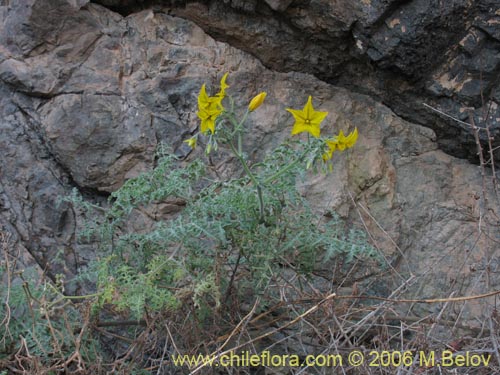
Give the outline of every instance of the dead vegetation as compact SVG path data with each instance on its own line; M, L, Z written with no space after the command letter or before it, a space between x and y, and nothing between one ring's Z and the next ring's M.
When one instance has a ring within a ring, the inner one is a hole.
M407 290L422 290L432 269L416 274L397 271L396 264L410 264L400 248L398 259L381 271L374 265L356 261L347 267L340 259L333 263L330 274L316 275L325 287L320 290L315 283L293 272L293 265L285 272L274 275L273 281L260 294L274 296L272 305L262 305L261 295L240 299L235 292L228 295L223 307L212 310L199 325L188 316L196 314L196 307L186 298L186 307L182 311L146 312L142 321L130 320L128 316L108 306L96 316L92 311L93 298L77 299L65 298L49 288L50 282L41 278L35 287L25 279L18 262L19 250L6 232L1 232L3 283L0 329L0 374L220 374L485 374L500 373L500 315L497 308L497 301L500 291L493 288L498 266L496 259L499 198L491 134L487 120L482 127L477 125L471 113L469 125L477 141L483 189L477 198L480 208L475 242L488 241L490 249L482 268L476 271L474 290L482 291L474 294L465 294L459 282L451 283L439 298L408 298ZM223 356L232 353L260 354L267 351L274 355L299 355L301 366L215 366ZM303 366L306 355L323 356L340 354L342 361L334 366ZM447 366L447 353L451 353L454 359L473 355L489 359L488 365ZM184 354L208 356L215 361L211 364L201 363L179 366L172 358ZM367 209L352 200L367 229L367 220L374 220ZM388 280L388 292L377 295L372 292L380 280ZM21 313L25 314L31 327L30 338L25 335L30 329L17 325ZM349 355L358 351L365 359L357 366L349 362ZM421 314L418 305L429 305L431 313ZM481 133L486 134L488 149L484 150ZM18 306L23 304L25 308L20 314ZM471 267L465 259L463 268ZM458 249L470 253L475 249Z

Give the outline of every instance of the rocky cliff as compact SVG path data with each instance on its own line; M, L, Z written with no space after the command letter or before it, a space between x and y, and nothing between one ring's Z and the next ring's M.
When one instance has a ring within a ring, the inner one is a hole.
M382 0L338 1L201 1L197 2L50 0L0 1L0 104L0 226L20 248L27 262L35 262L52 277L57 273L73 274L94 255L92 245L76 241L75 232L82 219L63 198L75 187L90 201L102 202L128 178L152 167L155 149L162 141L172 146L178 155L189 159L194 156L183 142L197 128L196 97L202 83L215 83L228 71L232 95L243 104L260 91L268 91L267 103L250 117L251 132L244 143L249 155L256 156L287 137L292 120L284 107L300 108L309 94L314 96L315 107L330 112L326 130L359 128L360 138L355 148L336 160L333 174L311 178L302 189L318 209L334 209L351 224L366 228L390 266L385 278L370 281L372 289L386 295L407 279L408 296L427 297L458 296L494 290L500 282L494 253L499 236L491 172L466 159L477 159L477 146L468 121L470 107L477 124L490 127L493 147L497 146L500 57L500 8L497 1ZM478 304L452 312L473 324L485 305ZM441 306L411 307L421 316L438 313ZM458 122L425 107L425 103L463 122ZM486 151L489 145L484 130L479 137ZM64 263L51 262L56 256L64 258Z
M453 155L464 158L476 159L475 141L467 126L439 115L424 105L429 105L467 123L470 109L479 123L488 122L496 135L499 124L499 79L500 57L498 53L500 46L498 2L494 0L468 1L417 0L407 1L392 0L340 1L312 0L302 1L279 0L225 1L171 1L168 12L192 20L217 40L226 42L257 57L267 68L283 72L298 71L312 74L326 82L374 97L386 104L396 113L409 121L431 127L436 133L440 148ZM126 15L143 8L166 9L162 1L104 1L94 1Z

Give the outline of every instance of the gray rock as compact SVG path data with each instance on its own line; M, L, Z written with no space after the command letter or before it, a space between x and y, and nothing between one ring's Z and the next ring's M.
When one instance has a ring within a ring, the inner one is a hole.
M123 183L124 178L145 169L145 165L151 165L152 157L156 144L156 138L152 124L152 118L145 111L141 111L127 103L126 99L116 95L86 95L69 94L59 95L47 102L40 110L42 127L45 138L50 144L54 156L65 170L69 171L74 181L81 187L85 187L108 191L114 190Z
M296 71L311 73L324 80L359 92L382 98L397 114L409 120L436 130L440 147L452 155L477 160L471 128L464 128L457 122L422 105L426 103L456 118L461 118L463 107L473 107L477 113L486 112L491 105L498 105L498 99L489 97L498 90L500 49L498 3L492 0L470 1L454 1L446 5L436 0L417 0L408 2L371 0L345 1L328 1L316 0L305 2L266 2L274 9L282 4L288 6L279 15L267 13L263 7L256 7L254 12L244 12L227 2L210 1L207 7L197 2L170 6L169 11L193 21L214 37L257 56L267 67L280 71ZM494 136L498 134L500 126L496 118L488 123ZM495 151L495 158L500 159L499 153ZM495 140L494 147L500 144Z
M51 275L63 273L69 276L94 256L92 244L79 242L75 236L84 218L69 205L57 203L76 186L91 201L102 202L106 194L117 189L128 178L154 166L154 151L161 141L189 159L203 154L199 149L189 154L181 142L197 130L196 99L202 83L214 90L224 72L229 72L230 92L243 109L259 91L267 91L266 103L250 115L244 147L250 157L257 158L289 136L292 118L285 108L302 108L309 94L314 96L314 108L330 112L322 130L328 135L358 127L361 139L351 151L335 155L333 175L311 176L302 188L318 211L335 210L352 225L367 227L382 252L398 273L376 280L373 289L389 291L400 285L402 276L416 275L418 282L408 289L409 296L439 297L453 293L464 295L478 293L499 229L477 197L483 192L479 168L442 152L438 146L449 140L448 149L461 145L463 156L474 153L473 143L461 144L469 129L455 126L443 131L444 123L433 125L440 133L404 120L378 101L316 79L311 73L346 84L346 77L352 77L351 88L366 82L365 92L377 93L402 112L425 97L459 115L477 96L478 55L487 58L485 76L492 80L496 77L495 30L480 21L485 14L481 5L474 26L465 28L467 4L459 1L441 11L448 23L437 17L437 10L422 0L411 2L292 2L279 20L269 9L237 10L237 3L211 2L207 8L201 2L176 9L176 13L193 19L207 31L259 56L260 60L230 45L215 41L192 22L158 11L146 10L124 17L99 5L52 0L48 2L26 1L0 7L0 103L0 226L10 232L22 250ZM238 166L227 160L223 149L219 158L223 175L238 172ZM471 323L481 310L481 303L470 303L465 311ZM460 27L463 47L455 50L450 35ZM424 53L429 42L428 30L434 30L436 51ZM414 118L422 123L433 117L423 110L415 110ZM433 314L434 305L415 307L417 314ZM166 201L153 216L175 212ZM490 274L490 288L498 288L497 269ZM367 58L376 69L369 72L360 60ZM261 61L274 69L304 71L279 73L262 66ZM498 97L497 81L488 83ZM498 107L492 107L491 116L498 117ZM443 69L446 63L453 67L448 73ZM447 50L452 58L438 56ZM420 24L412 15L424 16Z
M287 9L292 2L294 0L265 0L265 1L273 10L277 11L282 12Z

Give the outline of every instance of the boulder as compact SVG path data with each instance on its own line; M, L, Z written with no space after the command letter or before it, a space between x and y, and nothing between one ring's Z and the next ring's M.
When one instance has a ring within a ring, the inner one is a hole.
M214 91L223 73L229 72L229 92L243 109L260 90L269 93L264 104L249 116L244 146L249 156L256 159L288 137L293 120L285 108L302 108L310 94L316 109L330 112L322 130L328 135L358 127L359 143L350 151L335 154L333 174L311 176L301 188L319 212L336 211L351 225L366 229L385 260L388 271L361 284L364 292L376 291L386 296L403 284L408 297L429 298L481 293L499 233L496 221L492 220L496 199L477 166L440 150L447 133L466 151L469 146L460 136L469 130L453 127L446 133L439 124L426 127L407 121L381 102L381 98L393 98L392 108L404 112L393 105L398 100L410 107L427 94L437 102L458 105L456 90L461 89L464 100L477 100L474 83L460 85L463 73L438 72L448 59L439 55L449 48L458 60L477 66L479 60L458 58L469 51L491 58L485 77L496 78L495 30L475 11L474 26L463 28L473 5L457 1L445 9L431 10L426 2L298 2L274 2L276 11L259 1L253 9L239 10L235 2L194 3L174 9L181 16L192 19L213 35L230 43L216 41L193 22L167 14L166 9L148 9L123 16L104 7L83 1L28 1L0 7L0 94L2 116L0 120L0 225L50 275L61 273L71 276L94 256L91 244L76 239L85 216L60 200L76 188L91 202L103 202L108 194L121 186L125 180L154 166L154 152L162 141L187 160L203 156L201 149L191 153L182 142L197 130L196 99L202 83ZM352 88L341 79L351 68L365 66L356 61L362 55L373 62L374 71L365 77L366 67L353 74ZM483 305L470 303L461 313L472 326ZM419 305L412 310L420 317L436 313L436 305ZM222 151L219 161L226 174L238 169ZM460 28L463 47L453 50L450 35ZM424 17L419 24L413 16L430 11L448 16L446 26L434 13ZM364 79L370 80L364 92L374 94L374 99L355 88ZM433 73L441 85L419 85ZM499 278L489 273L489 288L498 288ZM419 59L431 41L436 49ZM436 41L427 34L436 24L444 27L435 29ZM419 123L430 113L415 111ZM344 83L342 88L313 76ZM387 90L382 91L379 77L386 77ZM420 46L410 51L412 40ZM359 35L357 42L348 36Z

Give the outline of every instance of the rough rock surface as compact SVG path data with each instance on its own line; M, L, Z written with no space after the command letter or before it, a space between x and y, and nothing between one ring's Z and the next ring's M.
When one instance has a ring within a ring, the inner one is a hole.
M498 109L500 86L500 7L497 0L468 1L418 0L405 1L393 0L351 0L239 1L234 0L186 1L150 1L146 4L142 1L119 2L107 0L94 0L126 15L150 5L194 21L211 35L257 57L269 68L280 71L294 71L310 73L328 82L379 98L398 114L411 121L430 127L436 131L440 147L454 156L476 159L475 141L468 123L469 109L473 111L477 123L482 126L489 125L495 135L499 132L500 114ZM424 103L442 111L465 123L465 125L432 111ZM486 143L487 137L481 134L482 141Z
M330 112L324 132L359 128L360 141L351 151L335 156L334 174L312 178L303 190L318 208L334 209L355 225L365 224L394 270L376 288L387 294L411 275L418 276L408 288L415 296L436 297L474 293L488 269L491 289L499 285L498 269L488 263L499 234L480 205L483 190L479 167L440 151L434 130L407 122L370 97L328 84L307 73L286 73L271 71L246 52L211 38L193 23L150 8L124 17L99 5L73 0L23 0L11 5L0 3L0 101L0 224L47 272L72 274L92 256L91 246L76 242L75 231L81 219L68 203L58 203L75 186L89 199L100 201L127 178L153 166L155 149L161 141L170 144L178 154L193 158L182 141L197 129L196 98L202 82L214 87L224 72L230 72L231 95L244 106L258 91L268 91L266 103L249 117L251 130L244 146L254 156L287 138L292 120L284 108L301 108L312 93L315 107ZM247 39L242 39L241 18L235 18L233 30L220 20L220 29L232 43L255 54L270 67L293 71L311 64L311 72L326 78L339 77L338 69L349 63L352 49L347 34L358 32L365 54L376 62L374 74L385 75L397 66L398 70L387 82L390 87L396 79L407 83L384 92L380 86L372 90L391 97L407 89L413 99L422 93L400 77L418 77L430 68L422 62L408 65L404 26L417 38L426 36L424 25L407 23L402 15L399 22L388 22L403 8L416 12L425 10L424 2L364 2L357 4L341 0L326 8L323 1L266 2L281 15L260 6L245 10ZM185 8L182 14L200 8L198 22L214 33L219 7L228 2L207 5L195 4ZM443 11L450 15L450 30L456 30L454 15L465 13L466 4L457 1ZM481 46L495 46L494 30L481 26L490 33ZM322 41L308 42L307 34L322 29ZM267 23L258 23L257 8L268 14ZM285 33L275 41L266 26ZM434 305L421 307L418 313L434 313ZM433 64L439 60L431 54L426 59ZM384 42L395 37L391 49ZM378 32L362 34L371 27ZM327 48L334 40L337 50ZM302 35L302 44L297 44L297 35ZM62 255L64 263L53 262ZM439 64L433 73L445 68ZM232 17L244 17L235 11ZM472 25L465 33L476 30ZM496 77L494 66L490 77ZM238 2L230 2L235 10Z

